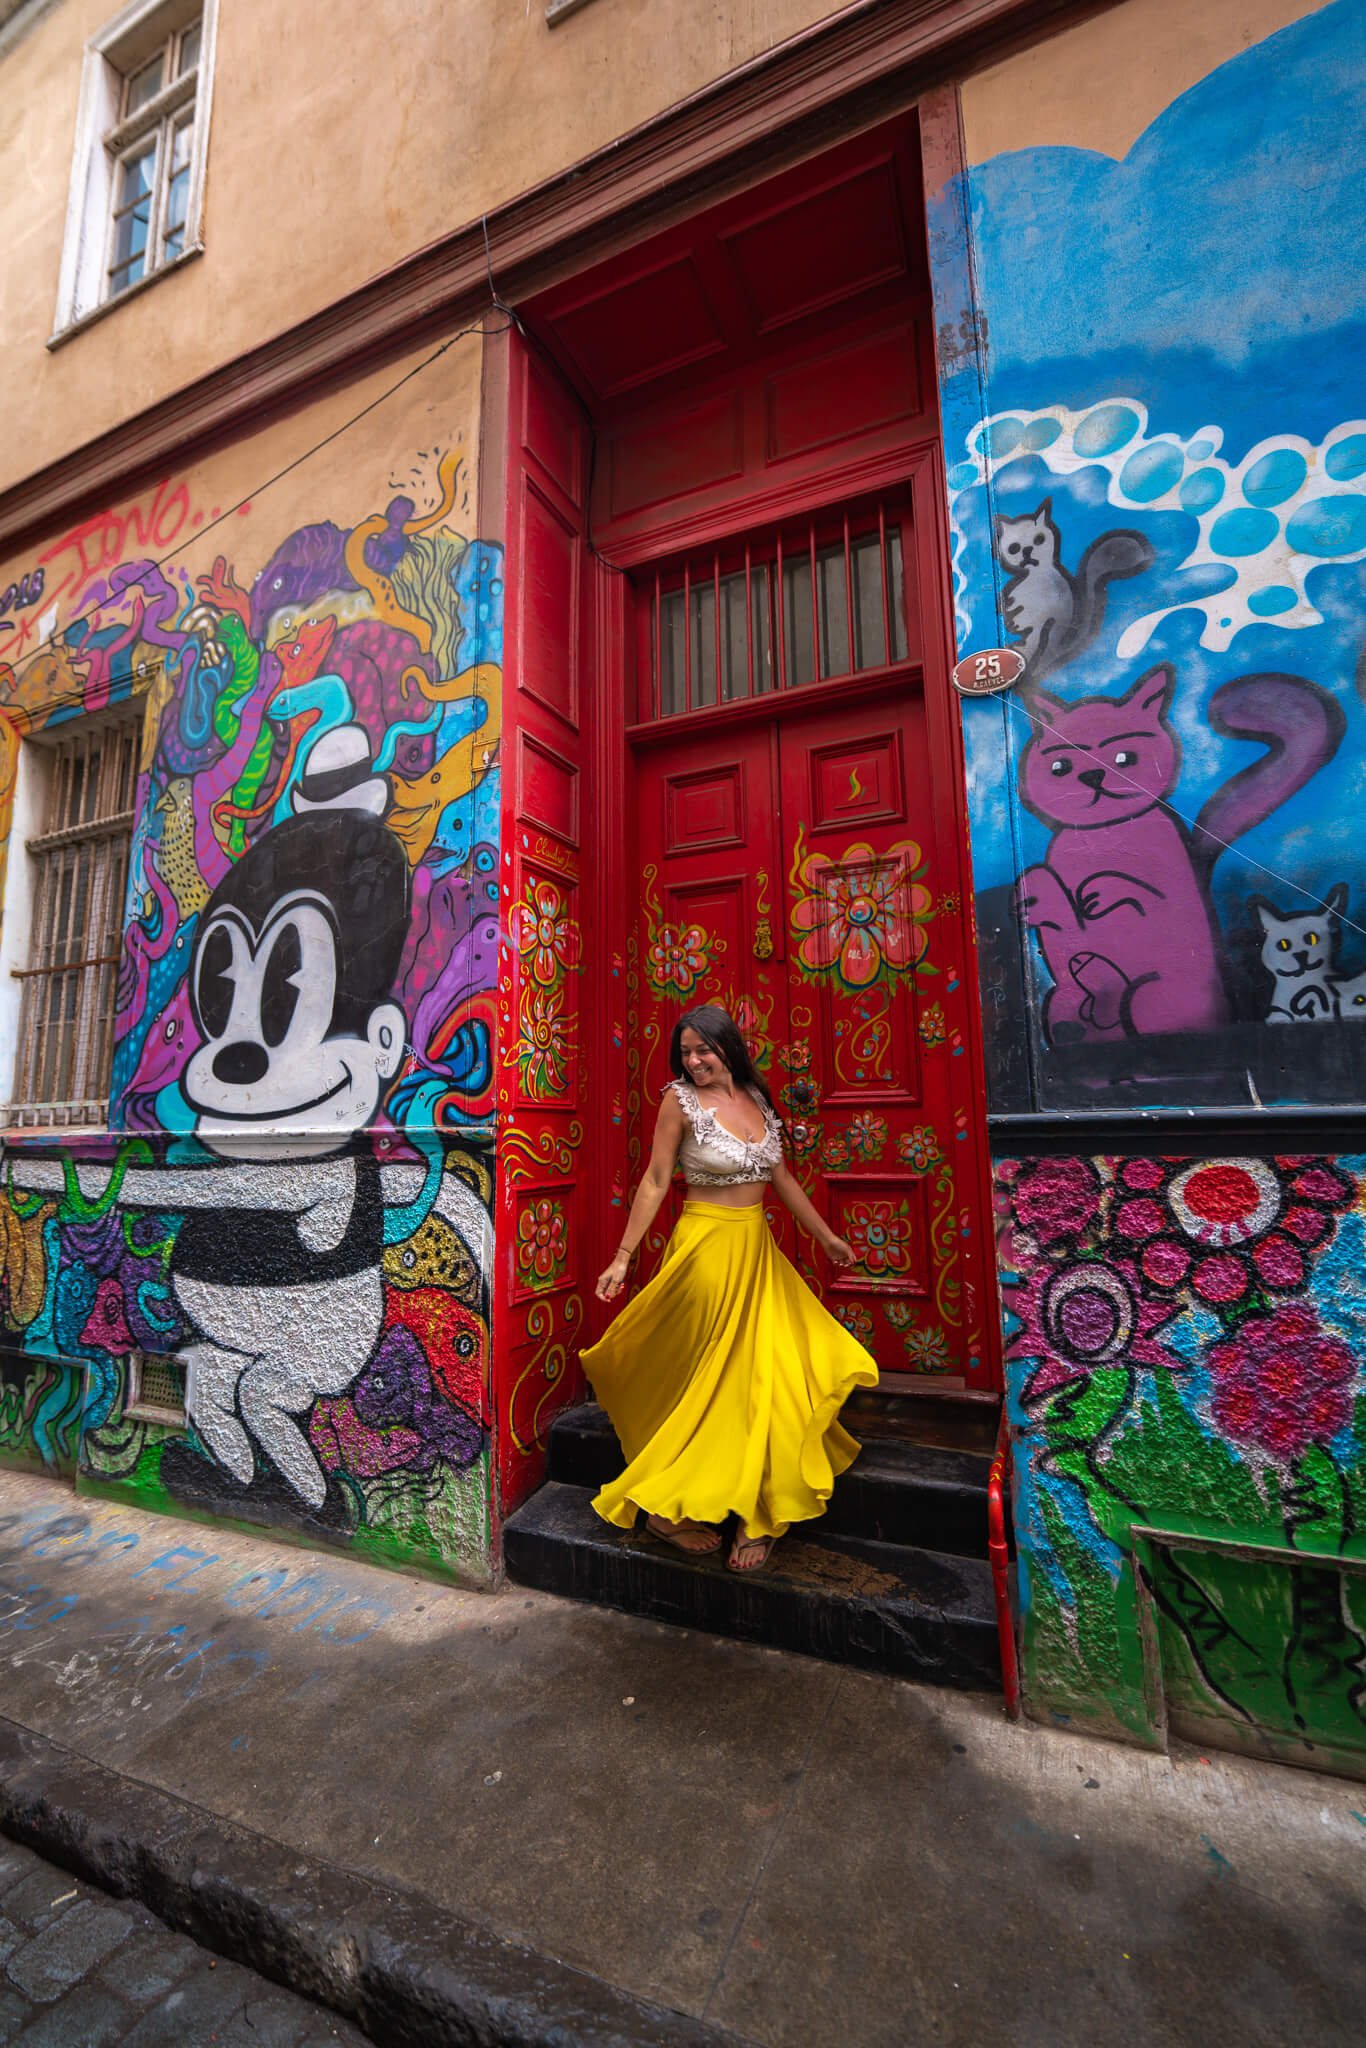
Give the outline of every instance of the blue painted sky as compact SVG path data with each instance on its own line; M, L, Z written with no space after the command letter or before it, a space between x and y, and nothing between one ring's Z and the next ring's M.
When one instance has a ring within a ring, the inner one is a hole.
M1069 380L1073 406L1104 396L1116 366L1144 363L1148 404L1172 430L1191 432L1206 422L1214 390L1261 379L1274 362L1303 406L1296 429L1316 441L1342 414L1335 392L1354 387L1360 406L1360 330L1366 323L1366 212L1361 201L1366 163L1366 9L1359 0L1339 0L1221 66L1169 106L1120 163L1083 149L1041 149L998 156L971 172L978 277L989 316L992 385L1008 382L1011 405L1056 398L1059 367L1069 365L1083 383ZM1345 331L1359 334L1353 361L1333 360Z
M1341 696L1350 724L1338 757L1299 795L1220 861L1216 888L1226 920L1256 891L1297 904L1264 868L1322 894L1338 878L1351 883L1351 917L1366 926L1366 853L1354 824L1366 807L1366 715L1355 680L1366 636L1366 475L1366 349L1366 120L1366 4L1340 0L1223 64L1164 111L1121 163L1077 148L1042 148L1000 156L972 170L969 196L977 280L988 329L986 416L997 422L995 447L982 446L980 397L967 374L950 378L943 393L963 646L1002 639L989 541L994 515L1029 512L1049 495L1064 536L1064 562L1074 570L1088 541L1111 526L1138 527L1153 541L1159 561L1146 576L1115 586L1101 639L1047 683L1065 698L1121 692L1160 659L1177 666L1176 721L1186 757L1175 801L1188 815L1259 750L1212 735L1202 713L1212 692L1232 677L1270 668L1308 676ZM979 888L1002 882L1047 850L1048 828L1009 806L1000 770L1003 731L1016 758L1028 729L1020 718L984 705L968 707L974 850ZM1093 408L1125 406L1135 415L1130 439L1096 461ZM1366 939L1353 938L1345 964L1366 968Z

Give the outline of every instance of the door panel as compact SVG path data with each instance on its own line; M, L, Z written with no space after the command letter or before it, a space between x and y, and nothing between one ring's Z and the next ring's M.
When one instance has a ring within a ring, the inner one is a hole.
M883 1370L963 1375L954 1174L949 1163L956 1120L949 1059L934 1059L925 1043L943 970L938 932L933 816L921 690L909 677L895 690L810 713L791 706L780 727L780 824L788 889L791 1039L784 1053L783 1102L791 1118L795 1170L819 1207L859 1255L856 1267L837 1274L816 1257L829 1305L874 1351ZM809 1273L813 1251L803 1240L798 1260Z
M632 1090L631 1179L636 1182L648 1156L657 1106L670 1078L668 1051L673 1025L684 1010L706 1001L722 1002L738 1020L755 1056L767 1067L787 1032L785 971L773 935L778 932L778 763L776 730L765 725L689 736L641 749L636 769L637 841L641 863L642 914L636 941L635 1047L640 1084ZM653 1272L681 1198L677 1192L643 1247L642 1273Z

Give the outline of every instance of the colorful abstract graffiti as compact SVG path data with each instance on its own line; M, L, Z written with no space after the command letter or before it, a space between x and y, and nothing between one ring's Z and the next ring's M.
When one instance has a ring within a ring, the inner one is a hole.
M1304 1762L1316 1745L1366 1770L1366 1333L1366 1158L1219 1158L1067 1157L999 1162L1000 1252L1008 1316L1009 1392L1017 1442L1016 1499L1029 1675L1035 1706L1153 1741L1165 1700L1202 1732L1261 1733Z
M58 543L65 602L49 643L4 676L7 711L21 731L140 698L145 735L130 858L108 1138L8 1145L1 1201L5 1343L0 1450L69 1466L144 1498L341 1537L383 1555L477 1569L486 1554L493 1015L497 980L502 551L455 529L469 495L459 450L434 451L406 490L347 529L328 521L292 530L247 581L224 554L198 573L112 557L110 532L160 532L153 515L104 522L95 559ZM173 1358L184 1373L185 1428L125 1413L136 1356Z
M1342 148L1342 123L1366 82L1366 20L1343 0L1238 53L1171 104L1121 161L1061 145L1012 152L976 165L935 202L936 294L947 347L941 358L960 653L1003 639L1026 657L1026 681L1014 696L964 709L993 1107L1000 1111L1145 1104L1325 1103L1354 1097L1366 987L1366 875L1354 826L1363 790L1362 620L1366 583L1366 423L1360 416L1366 285L1340 264L1338 221L1350 214L1361 148Z

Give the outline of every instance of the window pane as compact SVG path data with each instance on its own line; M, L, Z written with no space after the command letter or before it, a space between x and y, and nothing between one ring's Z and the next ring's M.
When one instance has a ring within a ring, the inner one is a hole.
M818 609L821 644L820 674L822 678L848 673L852 666L849 638L848 601L844 548L842 544L818 550L817 561L818 583Z
M812 682L815 677L811 563L809 553L805 552L784 559L782 577L784 683L786 687L795 687Z
M164 253L167 261L182 253L190 183L190 158L193 133L193 122L186 120L173 130L171 145L171 167L166 191L165 214Z
M17 1100L9 1113L28 1123L81 1121L100 1110L107 1097L116 999L116 962L127 886L129 824L140 744L140 726L132 720L117 727L98 727L62 741L56 749L44 835L32 850L37 864L31 964L19 972L24 985ZM53 846L48 833L64 842Z
M154 176L155 158L155 139L146 143L138 153L125 159L122 164L117 205L120 210L135 204L150 195Z
M163 75L164 51L127 78L124 111L125 117L130 116L151 101L161 89Z
M721 615L722 701L732 701L768 691L773 687L768 566L760 563L750 569L749 628L746 624L745 572L734 572L720 579Z
M713 584L709 581L691 588L692 642L690 709L716 703L716 608Z
M196 23L182 34L179 46L176 75L181 76L196 66L199 59L202 32L201 24Z
M751 539L742 545L748 568L722 567L741 551L735 543L689 560L685 585L660 592L650 622L657 637L656 714L662 716L739 701L779 688L798 688L905 661L907 648L901 528L883 513L876 530L868 531L863 510L864 531L821 540L821 524L829 535L834 519L791 525L777 538Z
M686 709L684 610L683 591L677 590L663 594L660 601L659 632L659 708L661 715L673 715Z
M111 289L117 291L143 276L150 225L151 193L154 176L156 147L154 139L134 156L124 160L119 169L112 258L110 272Z
M905 594L901 534L899 528L894 528L888 533L887 568L892 636L891 660L905 660L907 652L907 637L905 613Z

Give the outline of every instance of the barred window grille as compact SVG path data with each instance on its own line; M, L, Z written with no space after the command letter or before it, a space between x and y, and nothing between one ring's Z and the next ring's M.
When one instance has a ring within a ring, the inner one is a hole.
M864 505L832 516L810 518L770 534L702 552L655 570L647 615L649 642L642 668L649 680L648 699L640 715L658 719L881 669L907 660L907 638L902 536L898 517L884 504Z
M16 972L23 985L19 1053L11 1125L62 1127L106 1123L113 1048L117 972L139 756L139 731L136 719L75 732L52 749L46 831L26 844L36 866L32 962Z

